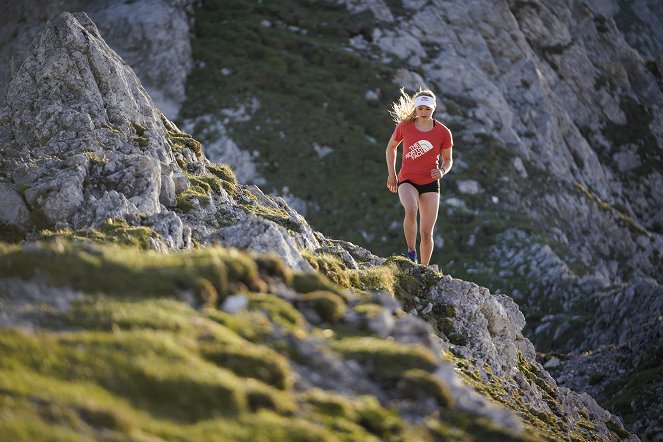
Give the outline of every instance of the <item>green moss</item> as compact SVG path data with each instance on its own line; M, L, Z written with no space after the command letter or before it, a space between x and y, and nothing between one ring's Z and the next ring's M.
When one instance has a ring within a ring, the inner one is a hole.
M353 309L356 312L360 314L366 315L370 317L374 317L385 308L382 305L373 303L359 303L354 306Z
M288 330L293 331L300 331L304 328L306 323L301 313L288 302L274 295L264 294L249 294L249 309L254 310L262 311L268 315L272 322L276 323Z
M245 342L240 345L230 347L226 345L215 343L201 343L201 352L207 359L224 368L232 371L239 376L252 378L282 390L288 389L292 386L293 378L289 368L288 362L284 357L267 347L257 346Z
M340 257L329 253L322 253L314 254L307 250L304 250L301 255L312 265L313 269L323 274L331 281L341 286L348 288L355 286L358 281L356 278L351 278L351 273Z
M158 239L163 239L160 235L148 227L142 226L135 226L129 225L127 221L123 219L115 219L109 218L102 225L95 227L75 230L65 229L54 231L44 229L39 232L38 239L50 240L58 238L66 240L83 241L91 241L100 244L116 243L135 247L146 250L149 249L149 238Z
M280 279L288 285L292 283L293 273L291 269L283 262L282 258L276 255L271 254L269 255L261 255L255 256L255 261L261 273L263 273Z
M607 202L603 200L597 195L589 190L587 187L580 183L576 183L576 187L586 196L599 207L604 210L612 212L616 218L636 233L644 235L652 239L652 234L639 224L636 220L615 208Z
M102 124L101 127L110 131L114 133L122 133L121 129L117 127L109 125L110 124Z
M339 352L346 358L356 360L365 364L374 377L378 379L399 379L405 371L416 368L431 372L437 365L434 355L427 349L419 345L407 345L381 339L366 337L357 337L355 338L346 338L334 343L334 349Z
M206 167L210 173L221 180L221 185L232 197L237 197L238 191L238 181L236 176L230 166L226 164L219 164L211 163L206 165Z
M306 293L321 290L326 290L337 294L337 295L345 297L346 295L341 289L326 278L323 274L317 273L295 273L293 276L292 285L295 290L301 293Z
M143 137L146 131L145 127L135 122L131 122L131 125L138 137Z
M387 409L381 406L379 402L372 396L361 396L356 402L356 410L358 417L357 419L360 424L371 432L379 437L394 439L403 431L405 424L401 418L392 410Z
M28 251L18 246L0 245L0 276L7 276L31 279L37 274L47 278L55 285L65 285L74 289L126 296L157 297L170 297L181 291L196 287L200 278L211 281L221 298L241 286L253 289L264 289L265 285L260 279L255 261L243 252L210 247L205 249L167 255L118 246L97 246L63 242L42 243Z
M302 394L302 400L315 408L317 412L337 418L340 417L349 419L353 421L357 420L358 414L352 401L346 397L316 388L307 391Z
M197 157L202 157L202 145L199 141L195 139L189 134L169 129L169 127L164 124L167 133L167 137L171 147L171 151L175 152L187 148L194 152Z
M252 342L257 343L264 341L273 331L273 326L267 316L260 311L253 312L247 311L242 311L232 314L214 309L206 309L204 312L206 318L223 325L241 337Z
M213 191L217 191L221 186L221 181L213 175L196 175L185 173L190 183L187 189L176 195L177 207L186 212L190 211L195 205L194 200L196 200L203 205L209 204L210 200L210 193Z
M149 141L147 137L135 136L131 138L139 145L137 146L141 147L143 150L148 147L148 145Z
M446 384L434 375L427 371L419 369L412 369L404 372L401 382L399 386L406 395L406 396L414 399L433 398L440 406L449 408L454 406L455 400Z
M310 292L305 295L303 299L307 304L309 304L322 320L329 323L335 322L341 318L345 312L347 307L343 298L332 292L319 290L319 291Z
M99 156L99 155L94 152L90 152L88 151L83 154L87 157L91 164L96 165L104 165L108 163L108 158Z
M486 418L480 418L465 412L455 412L443 420L428 420L427 423L433 434L442 440L446 441L507 442L540 441L547 439L540 438L536 433L529 433L515 434L497 425Z
M252 213L258 216L274 222L289 230L296 232L303 232L302 226L290 217L284 209L268 207L256 203L250 204L244 203L239 206L247 212Z
M249 407L254 412L261 410L270 410L282 415L291 415L298 410L298 406L291 394L261 383L250 380L248 380L245 385Z
M11 243L17 243L25 238L25 234L22 229L16 226L2 222L0 220L0 241Z
M80 332L58 337L48 335L30 336L18 331L3 331L0 335L0 346L5 357L1 365L31 370L62 380L74 379L95 383L116 394L127 397L134 405L174 419L190 420L211 416L215 413L226 415L234 415L246 409L246 395L239 387L240 381L230 372L213 368L179 345L176 340L162 333L138 331L134 332L116 332L112 335L92 332Z
M352 286L360 290L373 291L385 290L395 295L396 289L396 284L400 273L397 267L391 264L387 264L385 265L368 267L352 272L352 275L356 275L356 282Z

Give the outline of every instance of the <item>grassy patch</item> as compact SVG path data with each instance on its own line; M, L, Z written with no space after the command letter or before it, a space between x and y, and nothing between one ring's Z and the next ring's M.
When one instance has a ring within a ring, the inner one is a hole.
M437 366L434 355L427 349L421 346L412 346L370 337L360 337L342 339L334 344L334 348L346 358L356 360L364 363L375 378L384 380L397 379L403 376L404 372L411 369L420 369L429 372Z
M91 241L98 244L104 244L115 243L139 248L145 250L149 248L148 238L161 239L161 236L150 228L145 226L133 226L128 224L126 220L109 218L100 226L76 230L64 229L55 231L47 230L43 230L39 232L38 238L47 240L59 238L60 239L80 241Z
M247 253L215 248L166 255L153 252L145 252L121 246L78 246L72 242L42 243L28 251L18 246L0 245L0 276L20 277L27 280L40 276L55 284L93 293L97 292L137 297L172 297L183 291L190 291L199 296L202 281L210 281L221 299L232 290L242 287L253 289L264 289L264 283L260 280L256 263Z

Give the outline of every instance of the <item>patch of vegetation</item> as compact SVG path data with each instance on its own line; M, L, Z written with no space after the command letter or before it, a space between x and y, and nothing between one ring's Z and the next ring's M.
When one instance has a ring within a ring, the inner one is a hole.
M427 371L419 369L412 369L406 371L399 386L405 393L409 397L415 399L432 398L437 402L440 407L450 408L454 406L455 400L446 384L434 375Z
M25 233L23 230L16 226L6 223L0 221L0 241L11 243L17 243L21 241L25 238Z
M255 261L246 253L216 248L210 248L166 255L153 252L143 252L130 248L112 245L98 246L89 244L84 245L60 241L56 242L39 243L32 249L26 250L18 246L0 244L0 277L18 277L29 280L39 275L47 278L52 284L93 293L99 292L130 297L171 297L182 290L193 291L199 297L201 281L210 281L222 301L228 293L242 287L257 290L264 289L264 283L260 279Z
M176 195L177 207L181 209L182 211L187 212L194 208L196 203L193 201L197 200L199 204L204 205L209 204L211 198L210 193L213 191L218 191L222 185L220 180L215 176L211 174L206 174L196 175L184 172L185 176L189 179L190 184L188 188Z
M353 359L363 363L376 379L387 380L401 378L406 371L412 369L420 369L429 372L435 368L437 364L434 356L431 351L421 346L407 345L370 337L360 337L356 338L347 338L340 340L334 344L334 349L348 359Z
M306 294L303 299L305 303L309 304L322 320L328 323L333 323L340 319L346 311L346 304L344 299L333 292L325 291L314 291Z
M600 198L600 197L591 191L581 183L576 183L576 187L586 196L599 207L606 210L614 213L615 217L636 233L652 238L652 234L643 227L634 219L628 215L620 211L616 208Z
M102 244L116 243L140 248L145 250L149 248L149 238L158 239L163 239L160 235L150 228L145 226L135 226L129 225L127 221L121 218L114 219L109 217L101 226L75 230L63 229L54 231L50 230L41 230L38 235L38 239L48 240L57 239L62 239L78 241L91 241L95 243Z
M609 398L604 405L624 419L625 424L631 424L638 420L646 410L648 404L655 403L659 400L654 385L659 385L663 380L663 365L644 364L633 371L623 378L612 382L607 386L603 392L603 396Z
M226 164L221 164L211 163L206 165L206 167L212 175L216 177L221 180L221 184L224 189L233 197L237 196L238 181L232 169Z
M148 139L145 135L146 129L141 125L132 121L131 125L137 135L132 137L132 138L141 148L145 149L148 145Z

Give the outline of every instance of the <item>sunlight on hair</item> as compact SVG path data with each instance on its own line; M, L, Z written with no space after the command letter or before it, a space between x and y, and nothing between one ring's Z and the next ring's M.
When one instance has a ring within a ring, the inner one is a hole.
M411 95L406 92L404 88L399 89L401 95L398 100L392 103L392 107L389 112L395 123L405 123L414 121L416 115L415 113L414 100L417 96L424 95L435 97L434 93L429 89L425 89L420 87L418 91Z

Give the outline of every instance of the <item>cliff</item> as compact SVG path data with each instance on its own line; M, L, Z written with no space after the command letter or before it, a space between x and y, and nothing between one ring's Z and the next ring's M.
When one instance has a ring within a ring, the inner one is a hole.
M0 146L4 244L0 246L1 433L11 440L59 439L304 440L635 440L615 417L597 405L590 396L559 387L535 358L534 346L521 334L526 321L512 298L395 257L384 259L348 242L330 239L315 230L281 199L267 196L257 187L240 184L228 166L208 161L201 143L180 130L157 109L131 68L106 44L88 15L65 13L51 21L31 45L8 87L7 107L0 111Z

